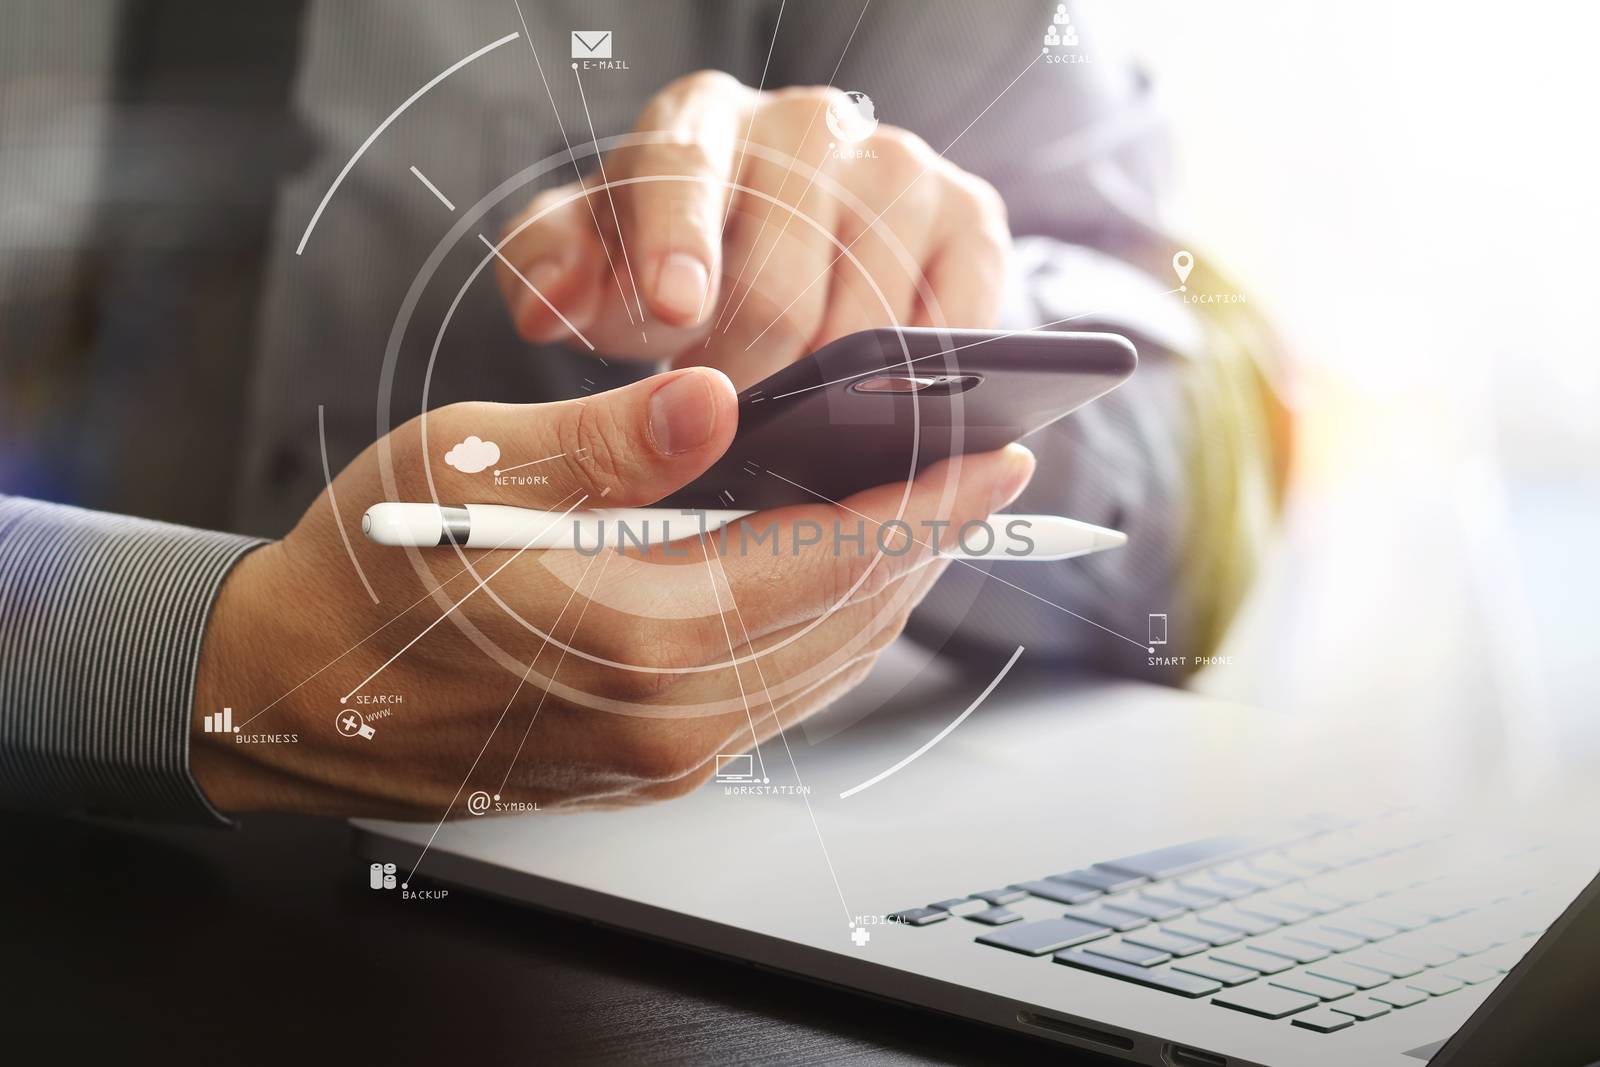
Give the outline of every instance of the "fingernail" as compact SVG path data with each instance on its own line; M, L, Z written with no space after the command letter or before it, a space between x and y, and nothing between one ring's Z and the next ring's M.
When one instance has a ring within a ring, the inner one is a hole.
M685 252L674 252L665 257L657 275L655 295L658 304L683 322L691 323L697 321L703 311L707 297L709 282L709 273L706 265L697 258Z
M716 419L715 397L702 372L690 372L677 377L653 393L649 406L649 426L651 436L657 448L664 454L673 455L691 451L705 444L712 436Z
M1007 468L1007 474L995 496L989 513L994 514L1013 502L1028 485L1033 475L1036 465L1035 457L1026 447L1012 443L1005 448Z

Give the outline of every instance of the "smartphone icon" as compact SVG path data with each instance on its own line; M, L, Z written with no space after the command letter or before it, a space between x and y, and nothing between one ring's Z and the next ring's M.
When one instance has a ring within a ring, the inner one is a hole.
M1167 644L1167 624L1168 616L1164 613L1152 613L1148 615L1149 635L1148 644L1152 646Z

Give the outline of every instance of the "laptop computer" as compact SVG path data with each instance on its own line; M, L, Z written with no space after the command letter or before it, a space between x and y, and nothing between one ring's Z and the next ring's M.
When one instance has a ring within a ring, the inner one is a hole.
M1585 1003L1600 986L1600 833L1587 783L1554 779L1533 790L1486 775L1465 790L1444 759L1409 760L1379 731L1313 723L1140 683L1011 673L979 701L989 679L960 676L936 659L897 648L859 691L744 764L686 799L626 812L458 820L442 826L358 822L358 852L410 871L424 848L418 876L684 944L767 968L1141 1063L1183 1067L1246 1065L1584 1064L1600 1057L1600 1026Z

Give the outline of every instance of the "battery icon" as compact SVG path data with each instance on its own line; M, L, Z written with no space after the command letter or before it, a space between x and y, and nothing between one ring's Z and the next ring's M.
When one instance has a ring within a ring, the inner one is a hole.
M371 863L369 870L369 884L370 888L375 890L383 888L384 876L383 864L379 863Z

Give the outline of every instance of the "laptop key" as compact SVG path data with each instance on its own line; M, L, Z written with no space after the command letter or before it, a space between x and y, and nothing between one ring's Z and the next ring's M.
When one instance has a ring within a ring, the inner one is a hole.
M985 901L992 905L1000 905L1009 904L1024 899L1027 895L1026 891L1019 888L1001 888L981 891L971 894L973 898Z
M1281 957L1262 952L1248 946L1236 946L1219 950L1210 954L1211 959L1239 966L1246 967L1264 974L1277 974L1291 969L1294 965L1292 961Z
M1252 899L1254 903L1264 902L1279 909L1288 911L1300 920L1316 916L1319 912L1314 907L1307 905L1287 894L1298 887L1292 886L1285 890L1276 890Z
M1039 956L1107 936L1112 932L1108 928L1069 918L1058 918L1005 926L976 938L976 942L1032 956Z
M1205 873L1208 878L1224 886L1242 889L1252 893L1272 888L1282 883L1278 881L1248 870L1242 863L1232 863L1207 869Z
M1336 1000L1353 994L1357 991L1355 986L1299 971L1295 971L1268 978L1269 984L1313 996L1324 1001Z
M1179 917L1185 913L1186 909L1172 904L1151 900L1140 894L1123 893L1105 898L1100 902L1109 907L1139 915L1154 921L1168 921Z
M1384 951L1412 960L1430 967L1442 966L1459 958L1459 953L1419 938L1399 938L1381 943Z
M1302 964L1314 962L1326 958L1329 953L1325 950L1302 941L1298 941L1285 937L1281 932L1261 937L1251 942L1251 946L1261 951L1280 956Z
M1102 895L1099 891L1069 883L1048 879L1017 883L1013 888L1026 891L1028 894L1058 903L1072 905L1083 904L1093 900Z
M1142 895L1149 899L1189 909L1213 907L1223 903L1223 899L1213 895L1186 888L1175 883L1167 882L1151 886L1145 889Z
M1331 896L1295 886L1273 892L1273 900L1294 908L1301 908L1314 915L1321 915L1340 910L1347 906L1345 902Z
M1388 982L1389 976L1380 972L1341 961L1327 961L1310 964L1306 969L1307 973L1352 985L1363 990L1375 988Z
M1173 964L1173 969L1223 983L1227 986L1237 986L1256 979L1261 976L1254 970L1202 957L1187 959L1181 959Z
M1391 1009L1389 1005L1378 1002L1367 997L1361 997L1332 1003L1328 1006L1334 1011L1351 1016L1359 1020L1368 1020L1389 1014Z
M1022 915L1002 906L993 906L986 909L962 916L968 920L991 926L999 926L1022 920Z
M1124 935L1123 940L1129 942L1165 951L1176 957L1189 956L1203 952L1211 947L1209 943L1185 937L1155 928L1142 928Z
M1475 955L1494 947L1494 939L1490 936L1469 928L1441 928L1434 931L1429 931L1428 940L1466 956Z
M1236 902L1233 906L1239 912L1260 917L1281 924L1299 922L1307 916L1304 911L1279 904L1269 898L1255 897Z
M928 925L949 918L949 913L942 909L929 907L906 909L892 914L887 917L889 921L916 927Z
M1320 1003L1316 997L1260 983L1255 983L1229 990L1212 998L1213 1004L1269 1019L1279 1019L1316 1006Z
M1251 936L1268 932L1276 928L1279 924L1273 921L1245 914L1230 908L1214 908L1196 913L1196 919L1232 929Z
M1167 962L1171 959L1171 954L1162 951L1119 940L1106 939L1098 942L1090 943L1081 950L1084 952L1113 959L1143 967L1148 967Z
M1324 928L1336 930L1370 941L1377 941L1399 932L1399 928L1357 915L1349 914L1327 917L1322 924Z
M1428 972L1407 980L1405 986L1419 990L1433 996L1443 996L1454 992L1462 988L1462 983L1439 972Z
M1064 913L1066 917L1097 924L1121 932L1131 930L1147 924L1149 920L1143 916L1113 908L1099 902L1067 908Z
M1305 883L1307 889L1339 899L1348 904L1368 903L1380 894L1372 887L1374 880L1368 873L1358 870L1317 876Z
M1424 968L1421 963L1383 950L1376 947L1369 947L1355 951L1344 957L1347 961L1360 966L1372 968L1393 978L1407 978L1423 972Z
M1308 869L1301 867L1279 854L1269 854L1261 857L1254 857L1244 862L1248 874L1265 877L1282 885L1297 882L1316 873Z
M1091 955L1081 950L1057 952L1053 958L1055 962L1191 998L1204 996L1223 988L1216 982L1160 967L1146 968L1103 957Z
M1293 1025L1322 1033L1331 1033L1354 1025L1355 1019L1348 1015L1334 1011L1324 1006L1294 1016L1291 1021Z
M1405 931L1417 930L1432 921L1429 916L1420 912L1380 900L1361 907L1361 914L1381 922L1395 926Z
M1409 894L1404 903L1439 920L1446 920L1462 916L1476 909L1482 901L1475 899L1463 899L1460 894L1464 890L1459 890L1455 893L1423 890Z
M1319 856L1304 846L1290 846L1281 851L1278 855L1315 874L1327 872L1340 866L1335 857L1327 857Z
M1313 925L1308 924L1300 926L1287 928L1282 931L1286 937L1337 953L1348 952L1361 947L1367 943L1362 939Z
M1019 889L1014 886L1007 886L1002 889L982 889L973 895L974 901L986 901L990 904L1015 904L1027 895L1027 889Z
M1226 900L1233 900L1248 896L1259 891L1258 887L1241 882L1224 880L1216 877L1209 871L1202 871L1185 876L1177 880L1177 885L1188 890L1216 896Z
M1252 842L1242 837L1216 837L1094 864L1096 869L1139 876L1153 881L1176 876L1235 857L1252 849Z
M1085 868L1047 876L1051 879L1075 883L1108 893L1119 892L1144 883L1149 879L1141 875L1120 873L1093 868Z
M1404 1008L1416 1005L1429 999L1427 994L1414 988L1396 983L1369 991L1368 996L1393 1008Z
M1240 881L1256 885L1258 889L1272 889L1287 883L1288 877L1275 873L1271 874L1252 867L1245 862L1233 862L1211 869L1212 876Z
M1181 936L1204 941L1213 946L1221 946L1231 944L1242 939L1242 935L1236 931L1198 920L1190 915L1162 926L1165 931Z
M1501 975L1498 969L1473 960L1464 960L1442 968L1442 972L1448 977L1470 985L1476 985L1495 980Z
M961 898L942 901L930 904L928 907L942 910L958 916L969 916L977 912L985 910L989 906L986 901L970 898Z

